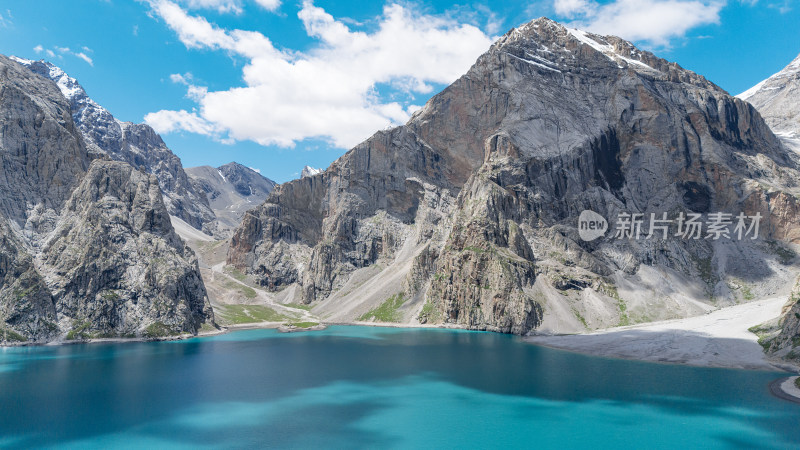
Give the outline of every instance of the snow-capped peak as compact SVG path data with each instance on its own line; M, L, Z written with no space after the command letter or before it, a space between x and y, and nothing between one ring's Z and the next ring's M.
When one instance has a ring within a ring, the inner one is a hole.
M747 90L735 96L743 100L747 100L760 91L764 91L775 90L786 84L790 78L800 75L800 55L798 55L792 62L781 70Z
M325 169L318 168L314 168L310 166L306 165L302 170L301 174L301 178L310 177L314 176L323 172L324 170Z
M87 95L85 91L75 78L69 76L59 67L51 63L44 60L35 61L12 56L11 59L27 67L32 71L48 78L55 82L65 97L72 102L81 100L85 98L90 102L94 103Z

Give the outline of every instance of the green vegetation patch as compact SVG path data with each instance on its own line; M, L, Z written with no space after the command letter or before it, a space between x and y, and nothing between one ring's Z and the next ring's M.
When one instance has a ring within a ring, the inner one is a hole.
M312 307L311 305L296 303L288 303L283 306L298 309L309 311L313 308Z
M246 278L246 274L244 273L240 270L233 266L224 266L224 272L237 280L241 282L245 282Z
M73 321L72 328L67 334L66 337L67 340L80 340L92 338L92 334L88 332L91 324L88 320L82 321L76 321Z
M379 306L359 317L357 320L362 321L367 321L371 320L379 322L400 322L402 317L398 310L405 302L405 293L400 293L390 297Z
M441 322L441 315L439 311L434 303L431 299L427 299L417 319L422 323L436 323Z
M753 300L755 297L749 285L745 284L743 284L741 288L741 290L744 300L749 301Z
M762 347L765 352L769 352L771 347L773 334L774 334L775 330L773 327L761 324L763 325L757 325L749 328L748 331L754 334L758 337L758 344Z
M770 252L774 254L778 257L779 261L782 265L789 265L796 256L795 252L780 245L777 241L773 240L769 240L767 243L769 247Z
M214 308L218 315L222 319L227 323L234 324L238 324L264 322L281 322L286 321L288 317L277 312L273 309L267 306L261 305L221 305Z
M149 338L155 338L159 337L179 335L180 333L173 330L168 326L161 322L154 322L145 329L142 336Z
M248 299L254 299L258 296L256 292L253 288L246 286L242 285L233 281L228 280L225 284L225 288L236 291L241 295Z
M795 384L799 389L800 387L800 377L799 377L795 379Z
M26 337L8 328L0 328L0 341L5 342L24 342L28 341Z

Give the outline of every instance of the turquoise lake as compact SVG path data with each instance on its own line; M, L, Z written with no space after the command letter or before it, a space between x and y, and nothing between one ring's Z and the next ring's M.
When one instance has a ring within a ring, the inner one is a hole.
M13 348L0 349L0 447L119 448L437 448L800 448L800 406L771 397L767 384L783 373L701 368L597 358L529 345L512 336L479 332L335 326L319 332L281 334L274 330L252 330L184 341Z

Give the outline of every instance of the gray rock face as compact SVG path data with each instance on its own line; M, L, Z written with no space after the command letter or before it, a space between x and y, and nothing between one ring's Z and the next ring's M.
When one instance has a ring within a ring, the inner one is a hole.
M579 213L588 208L612 220L618 213L739 212L763 214L762 238L798 241L798 164L795 156L786 150L751 105L734 98L700 76L613 37L604 37L569 29L547 19L539 19L505 34L466 74L427 103L405 126L376 133L318 175L279 185L262 206L247 213L232 239L228 262L258 277L264 286L276 289L297 285L298 299L328 311L326 303L339 302L351 312L331 318L354 321L364 310L352 306L341 291L372 266L381 273L374 279L406 278L399 289L409 297L414 320L523 334L538 331L571 331L696 314L744 298L742 292L785 290L797 269L781 263L764 240L727 242L672 239L581 241L576 228Z
M782 70L743 93L736 96L749 102L755 106L764 118L767 123L775 132L788 137L794 137L800 139L800 92L800 54L793 61Z
M217 219L219 227L219 234L228 235L239 225L245 212L263 203L277 184L249 168L234 162L232 162L217 168L206 166L187 168L186 172L189 176L197 191L205 194Z
M174 232L155 175L140 172L124 162L96 160L64 206L63 217L39 257L39 268L56 300L56 310L65 329L74 324L90 324L82 331L104 335L134 335L153 326L161 331L195 333L206 320L213 317L194 254Z
M789 148L800 154L800 55L784 69L738 96L754 105L770 126ZM768 352L794 361L800 361L800 328L800 277L790 295L789 300L779 321L777 333L763 341ZM795 212L794 219L798 218Z
M117 121L111 113L91 99L79 83L53 64L43 61L31 61L18 58L14 59L36 73L52 80L58 87L69 102L72 118L82 135L91 154L105 154L114 160L126 162L137 168L142 167L148 172L157 176L168 211L198 229L213 234L215 217L205 196L192 185L182 166L180 159L170 151L158 134L148 125Z
M194 255L173 232L156 175L140 172L126 163L107 160L108 156L88 149L70 114L70 104L53 82L32 72L4 56L0 56L0 188L0 342L30 341L45 342L53 339L144 335L153 336L184 332L196 332L203 323L214 321Z

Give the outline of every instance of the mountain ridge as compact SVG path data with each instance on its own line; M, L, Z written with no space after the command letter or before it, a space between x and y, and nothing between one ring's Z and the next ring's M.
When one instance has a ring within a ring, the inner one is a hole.
M35 61L14 57L10 58L40 75L53 81L59 88L69 103L73 119L87 142L92 153L106 154L112 159L126 162L135 167L144 167L148 172L157 175L170 214L178 217L197 229L213 234L214 221L215 217L206 198L195 190L183 168L181 161L166 145L158 134L148 125L119 121L107 110L93 100L79 83L60 68L44 60Z
M237 226L246 211L257 206L263 202L274 188L276 183L257 172L236 162L232 162L219 167L203 166L185 168L186 172L198 192L204 192L215 215L219 224L220 234L224 235Z
M398 294L405 300L398 310L404 321L443 324L522 334L534 332L574 332L628 323L694 315L743 299L742 285L756 293L785 289L798 269L781 265L765 242L582 242L576 233L577 214L588 208L609 218L627 210L636 213L721 210L762 214L769 239L798 242L797 158L786 151L752 106L734 98L700 75L641 50L619 38L571 30L548 19L538 19L506 33L465 74L434 97L403 126L379 132L346 153L321 174L279 185L262 206L248 212L232 239L227 262L253 276L267 289L295 288L295 300L313 305L313 311L332 321L353 321Z

